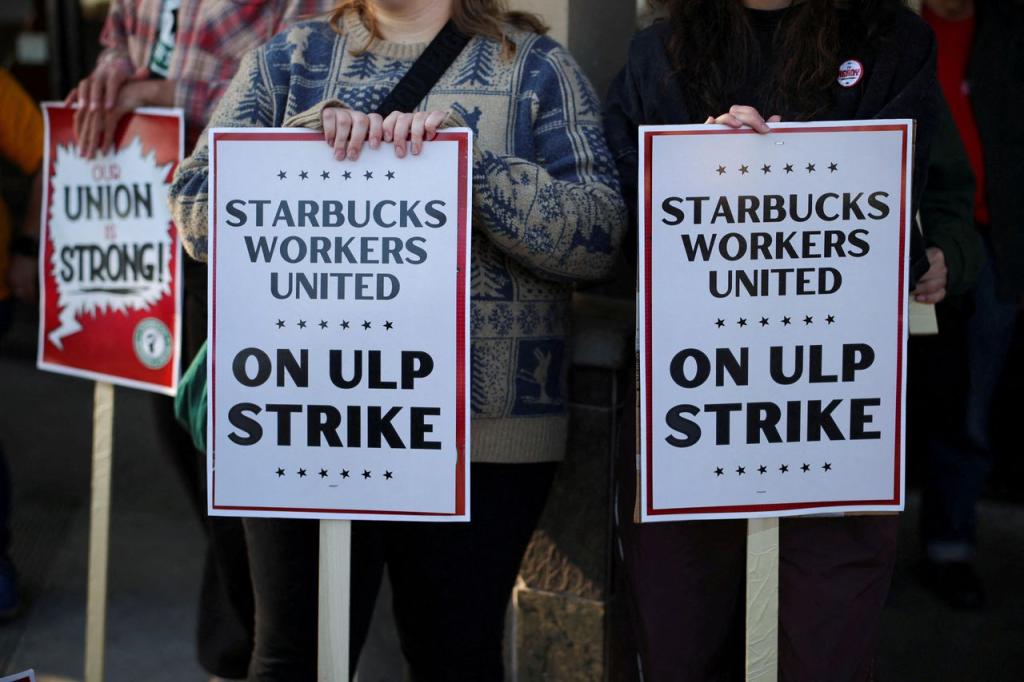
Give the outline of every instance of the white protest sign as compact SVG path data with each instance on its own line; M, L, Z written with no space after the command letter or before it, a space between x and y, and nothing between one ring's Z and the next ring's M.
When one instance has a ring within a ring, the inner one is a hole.
M36 682L36 678L33 670L29 670L0 678L0 682Z
M398 160L390 144L375 151L366 146L357 162L337 162L321 134L275 129L218 129L210 132L210 390L208 430L209 511L216 515L343 519L467 520L469 504L468 328L471 190L471 131L445 130L418 155Z
M903 508L903 450L908 248L913 122L892 121L780 124L768 135L716 126L664 126L640 128L640 181L640 510L642 521L780 516L841 511L897 511Z

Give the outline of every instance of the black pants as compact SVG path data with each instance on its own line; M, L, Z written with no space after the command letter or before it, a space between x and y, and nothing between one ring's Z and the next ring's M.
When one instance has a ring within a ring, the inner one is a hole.
M502 641L506 606L526 547L542 510L557 466L553 463L536 464L472 464L471 523L353 522L352 556L350 659L353 671L367 635L383 570L386 565L393 590L395 618L403 651L414 681L502 682ZM316 680L317 647L318 525L315 521L246 519L245 523L256 602L256 640L249 680L303 682Z
M622 439L616 465L617 493L617 523L631 612L644 679L648 682L742 682L744 674L746 559L746 520L690 521L639 524L632 522L636 485L635 413L631 404L625 408ZM779 613L779 676L785 682L866 682L872 678L881 614L895 565L898 527L897 515L782 519L780 526Z
M172 400L164 396L153 396L157 435L167 444L163 451L170 453L173 466L178 470L206 532L207 542L199 605L196 642L199 661L207 673L230 679L244 679L248 669L253 639L253 599L243 527L240 518L209 517L206 512L206 458L196 450L189 435L174 418ZM182 371L188 367L207 335L207 274L205 265L186 258L183 269Z

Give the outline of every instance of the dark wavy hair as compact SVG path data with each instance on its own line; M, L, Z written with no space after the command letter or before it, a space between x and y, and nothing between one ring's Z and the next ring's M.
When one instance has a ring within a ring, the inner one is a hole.
M881 39L881 31L904 3L900 0L795 0L774 36L773 52L777 55L772 73L763 86L765 117L777 113L789 120L809 120L829 108L839 63L846 55L845 48ZM652 0L653 6L666 12L671 29L668 50L675 69L675 77L685 94L694 118L724 113L733 104L745 104L729 100L736 88L760 69L760 48L741 0Z

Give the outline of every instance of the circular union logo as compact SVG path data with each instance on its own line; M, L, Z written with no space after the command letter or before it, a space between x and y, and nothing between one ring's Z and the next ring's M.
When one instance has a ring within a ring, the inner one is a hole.
M839 65L839 73L837 81L842 87L847 88L855 86L863 77L864 69L863 65L858 60L848 60Z
M171 357L171 334L167 326L160 320L153 318L143 318L135 328L133 335L133 344L136 356L143 365L151 369L161 369L167 364Z

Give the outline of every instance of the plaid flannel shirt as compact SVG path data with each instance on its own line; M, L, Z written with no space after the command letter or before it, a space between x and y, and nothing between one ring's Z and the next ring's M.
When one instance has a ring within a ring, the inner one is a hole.
M329 11L335 4L333 0L181 0L174 46L167 78L176 82L175 105L185 109L187 136L190 145L203 129L244 55L290 24ZM163 0L113 0L99 40L104 47L97 64L123 60L133 71L148 66L158 32Z

